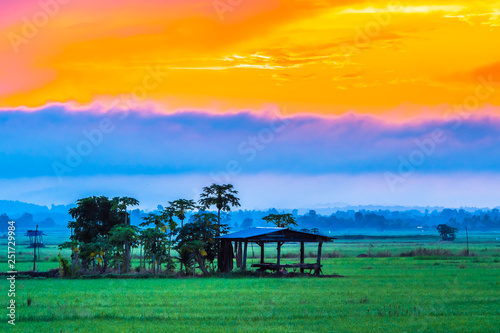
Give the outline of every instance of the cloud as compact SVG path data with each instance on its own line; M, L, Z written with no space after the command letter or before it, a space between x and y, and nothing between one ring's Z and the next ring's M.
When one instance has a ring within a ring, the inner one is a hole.
M348 8L343 10L338 13L341 14L367 14L382 13L386 13L387 11L401 13L424 13L424 14L437 11L446 12L458 12L465 8L465 7L458 5L431 5L411 6L391 5L386 8L366 7L362 9L358 9Z
M464 82L469 83L480 83L484 84L486 82L488 83L488 87L492 90L495 95L500 86L500 62L498 61L484 65L478 66L472 68L468 68L456 71L448 75L443 76L438 79L445 80L451 83Z
M486 78L491 76L496 81L494 81L497 86L500 85L500 61L498 62L492 63L488 65L480 67L474 70L471 76L474 76L477 80L477 77L482 77Z
M211 1L106 1L91 0L82 2L69 2L31 37L15 52L7 37L0 41L0 71L2 75L0 86L0 106L15 108L21 106L40 107L51 102L76 101L83 104L95 102L104 96L116 96L128 93L143 81L148 68L159 66L170 74L153 90L148 92L148 98L156 102L176 100L174 108L210 107L212 101L236 108L254 108L265 103L296 103L307 109L338 114L350 108L391 108L405 102L429 105L460 103L463 96L469 93L467 83L448 80L447 76L461 68L468 70L498 61L498 51L483 47L498 39L499 30L494 27L498 4L487 0L480 5L447 1L433 4L420 0L384 15L390 2L304 0L276 1L266 0L244 1L227 12L221 21ZM42 9L37 1L2 1L0 30L6 35L13 32L22 36L26 24L24 18L30 20ZM476 15L492 25L479 24L471 25L443 15ZM332 83L332 78L363 70L363 76L351 84ZM493 104L500 104L497 96L488 101Z
M30 112L2 110L0 114L0 129L3 136L0 154L3 161L0 171L4 178L55 176L122 175L147 175L201 173L223 176L229 173L248 174L271 172L294 174L322 174L331 172L357 174L376 172L397 172L401 158L411 159L412 152L422 150L425 154L425 161L415 169L420 173L472 171L500 172L500 117L485 114L469 115L465 118L450 117L446 120L435 118L392 124L375 117L357 114L347 114L336 117L325 117L308 114L286 116L271 112L242 111L224 114L217 114L195 111L186 111L171 113L110 111L103 113L97 110L69 111L60 105ZM433 142L430 154L423 146L431 140L435 131L441 131L446 139L441 142Z
M452 14L448 14L443 17L450 18L455 18L461 21L466 22L471 25L481 25L485 26L494 27L500 26L500 6L496 3L489 4L487 3L481 3L481 5L470 8L466 8L456 13Z

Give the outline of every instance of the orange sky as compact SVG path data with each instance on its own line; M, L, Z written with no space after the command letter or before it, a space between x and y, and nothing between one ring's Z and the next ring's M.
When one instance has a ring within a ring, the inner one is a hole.
M257 110L268 104L277 104L292 113L307 112L326 114L340 114L347 111L405 117L426 113L446 113L447 105L462 104L470 96L476 96L480 78L500 83L500 4L496 1L405 1L390 7L386 1L266 0L240 1L239 6L228 5L239 1L110 1L103 5L101 1L74 1L52 7L51 17L43 22L44 9L35 1L0 5L0 33L6 37L0 40L0 108L28 107L37 109L51 102L82 104L101 102L108 105L120 95L128 96L135 91L147 91L138 103L152 103L161 113L183 109L196 109L217 112L245 109ZM493 84L481 92L480 105L500 105L500 84ZM149 67L163 74L161 80L143 89ZM28 22L38 25L34 34L26 34Z

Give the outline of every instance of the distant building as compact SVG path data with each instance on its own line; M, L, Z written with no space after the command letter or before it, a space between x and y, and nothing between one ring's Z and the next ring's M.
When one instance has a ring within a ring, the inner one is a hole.
M30 243L29 248L34 248L36 241L36 247L44 247L43 240L43 235L47 235L40 230L36 231L37 230L28 230L25 234L25 236L28 236L29 238Z

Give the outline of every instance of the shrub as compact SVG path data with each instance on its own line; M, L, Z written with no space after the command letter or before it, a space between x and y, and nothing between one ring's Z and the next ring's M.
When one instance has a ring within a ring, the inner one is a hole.
M285 252L287 253L282 253L281 256L283 258L288 258L293 259L298 258L298 255L296 253L292 252Z
M338 250L334 250L331 252L327 252L322 255L325 258L340 258L345 257L344 253Z
M62 278L63 277L68 277L72 276L71 264L68 259L61 256L61 254L60 253L58 257L59 263L59 272Z
M415 249L408 252L404 252L399 255L402 257L406 257L425 256L453 256L452 252L450 250L437 248L438 249L430 249L419 247Z
M462 256L468 256L475 257L476 255L476 254L470 251L467 254L467 249L462 249L464 250L460 251L459 255Z
M175 271L176 265L173 259L173 257L167 257L165 264L167 272L172 273L176 272Z
M364 303L368 303L369 301L368 297L365 295L359 299L359 303L364 304Z
M309 253L305 252L304 254L306 258L317 258L317 252L311 251L307 252Z
M388 250L384 250L386 251L379 251L374 254L370 255L373 257L392 257L392 253Z

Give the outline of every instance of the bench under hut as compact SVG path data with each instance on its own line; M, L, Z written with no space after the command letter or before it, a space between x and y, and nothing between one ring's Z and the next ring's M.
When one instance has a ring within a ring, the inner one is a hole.
M261 270L268 270L280 272L282 269L287 268L299 269L301 273L308 269L310 274L313 271L315 275L321 274L321 258L322 246L324 242L331 242L335 238L319 234L298 231L285 228L258 227L232 233L218 237L221 241L221 256L222 254L221 271L228 272L233 269L233 258L236 257L236 266L244 271L247 267L247 253L248 243L256 243L260 248L260 263L252 264L251 267L255 267ZM295 243L300 243L300 262L291 264L281 264L281 248L286 242ZM305 263L305 243L318 243L318 249L316 262L312 263ZM273 263L265 262L265 245L271 243L277 243L277 262ZM233 254L233 242L236 255Z

